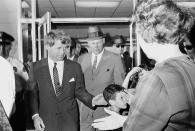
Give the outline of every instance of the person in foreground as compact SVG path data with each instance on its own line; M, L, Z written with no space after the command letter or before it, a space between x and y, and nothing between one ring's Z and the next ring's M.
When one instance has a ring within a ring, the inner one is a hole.
M92 125L95 128L103 130L109 130L123 127L123 131L190 131L195 130L195 69L195 65L191 59L186 55L182 54L179 49L178 44L183 40L189 40L186 36L190 31L192 26L194 23L194 19L190 13L186 9L182 8L182 9L177 6L170 0L143 0L138 3L135 11L136 15L136 27L138 42L143 50L149 58L151 58L157 61L154 69L145 73L144 76L140 79L136 88L136 92L135 97L131 103L128 116L122 116L114 112L107 109L105 111L111 115L100 119L96 119Z
M66 34L63 30L55 30L48 33L45 44L45 46L48 52L48 58L40 60L32 64L29 75L29 79L28 83L29 85L27 89L27 96L29 96L29 103L31 111L35 129L39 131L79 131L79 119L78 108L76 98L77 98L85 104L92 109L94 109L93 106L97 105L99 100L99 96L94 97L85 90L83 76L80 65L77 63L66 59L64 60L66 46L70 45L71 40L70 36Z

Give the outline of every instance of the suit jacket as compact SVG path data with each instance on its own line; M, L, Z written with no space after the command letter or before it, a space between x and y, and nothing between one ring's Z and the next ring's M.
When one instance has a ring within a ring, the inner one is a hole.
M85 82L86 88L91 94L96 95L102 93L106 86L113 83L121 85L125 76L125 74L122 62L120 56L106 50L104 50L100 61L95 72L95 74L92 74L92 64L91 59L92 55L91 53L85 54L79 58L79 62L81 65L82 69L84 73ZM103 108L98 108L94 111L90 110L88 107L84 106L80 109L81 119L81 124L84 123L87 125L87 128L90 127L93 120L100 117L105 116L105 111L104 113ZM88 129L84 128L86 129L82 129L83 131L87 131Z
M56 97L50 74L49 71L48 63L48 59L43 59L43 60L33 63L33 64L30 71L29 80L29 85L28 89L29 97L30 102L29 102L32 115L36 113L39 113L40 117L42 118L45 125L45 131L78 131L79 129L78 112L78 108L76 98L77 98L85 104L91 108L92 108L92 98L93 96L86 91L84 87L83 75L81 69L80 65L78 63L70 61L71 60L64 60L64 68L62 85L63 93L58 97ZM70 81L73 77L76 81Z
M120 56L109 51L105 50L104 51L102 57L100 61L96 70L97 70L93 77L95 79L92 79L92 66L91 59L92 55L91 53L85 54L86 55L80 57L79 60L78 60L81 65L84 75L86 88L88 91L94 95L96 95L103 92L104 88L110 84L114 84L113 83L121 85L125 77L124 67L123 66Z

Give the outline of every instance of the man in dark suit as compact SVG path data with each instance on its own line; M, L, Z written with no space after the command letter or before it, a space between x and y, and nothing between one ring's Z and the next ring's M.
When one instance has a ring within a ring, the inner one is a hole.
M55 131L79 131L79 121L78 108L76 98L77 98L93 110L92 104L95 105L95 100L92 95L87 92L84 87L84 83L81 68L79 64L66 59L64 61L64 54L65 50L70 43L71 39L64 31L60 30L50 32L47 36L45 46L48 52L48 58L38 61L32 64L29 75L29 86L27 91L29 98L29 102L33 120L34 124L36 130Z

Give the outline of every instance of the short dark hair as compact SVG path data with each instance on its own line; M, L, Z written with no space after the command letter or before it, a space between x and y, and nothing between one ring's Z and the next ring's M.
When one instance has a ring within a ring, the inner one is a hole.
M192 13L189 9L182 7L178 7L173 1L169 0L141 0L136 7L135 14L136 25L139 32L145 41L147 43L151 43L156 42L160 44L166 44L164 43L173 44L177 44L181 43L186 36L192 26L193 22L194 24L194 19Z
M116 93L119 92L123 91L126 89L120 85L115 84L111 84L109 85L104 89L103 94L104 98L108 104L109 105L110 105L109 101L112 100L114 100L116 97Z
M63 30L52 30L52 31L48 33L45 39L45 45L53 46L56 39L57 40L61 40L62 44L67 44L71 43L71 37Z
M113 44L118 44L124 46L125 42L125 38L121 35L117 35L115 36L114 36L113 40ZM115 43L116 39L117 40L120 39L121 41L121 43Z
M71 38L71 42L70 51L72 54L72 50L76 48L76 43L77 45L76 40L75 38Z

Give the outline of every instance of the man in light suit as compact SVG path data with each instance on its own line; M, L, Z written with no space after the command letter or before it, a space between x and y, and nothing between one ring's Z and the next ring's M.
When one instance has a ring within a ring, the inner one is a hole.
M105 39L103 34L101 30L98 26L90 26L88 30L88 44L90 48L91 52L86 54L85 54L79 58L79 62L81 65L84 75L86 88L91 94L96 95L103 92L104 88L110 84L122 84L125 74L124 70L120 56L110 52L104 49ZM81 123L81 131L90 131L94 130L91 125L93 120L97 118L99 118L106 115L102 107L99 107L94 111L87 107L81 104L80 108L81 120L80 125Z
M46 39L45 46L48 52L48 58L38 61L32 64L29 75L29 85L26 96L29 96L29 102L35 129L39 131L79 131L79 121L78 108L76 98L77 98L93 110L93 105L96 105L95 100L92 95L88 93L86 89L84 88L84 84L82 72L80 65L78 63L68 60L64 60L65 50L69 45L71 41L70 37L62 30L57 30L49 33Z

